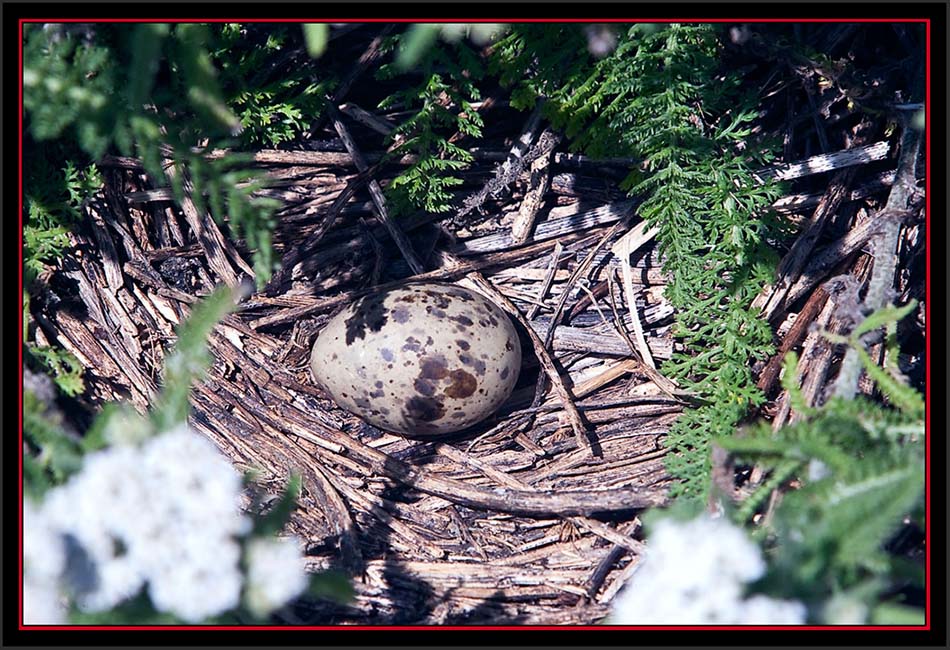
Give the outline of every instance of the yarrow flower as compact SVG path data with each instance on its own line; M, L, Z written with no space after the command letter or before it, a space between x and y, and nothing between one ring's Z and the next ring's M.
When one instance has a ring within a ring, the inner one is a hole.
M746 584L762 577L766 568L759 547L749 540L743 531L725 520L704 516L688 522L680 522L668 519L659 522L650 538L648 551L628 584L614 601L610 622L617 624L802 624L805 620L806 608L800 602L777 600L760 595L745 599L743 595Z
M57 624L65 622L65 610L62 596L59 589L59 579L65 564L65 552L61 538L52 528L44 515L34 507L31 501L25 500L23 513L24 531L24 624Z
M251 522L240 511L241 477L210 441L183 425L147 440L142 446L119 445L85 456L83 468L65 484L50 491L38 514L30 510L25 539L28 575L38 575L35 586L48 586L60 582L82 611L106 611L146 589L154 607L195 623L239 606L243 582L240 539L251 531ZM58 623L63 619L37 605L31 623ZM33 591L35 602L48 593L36 587ZM281 592L266 591L277 605ZM288 579L289 568L282 573L290 586L298 584ZM307 579L301 565L298 581ZM59 556L49 550L59 543ZM39 566L35 558L48 558Z
M249 542L247 549L247 564L248 568L247 581L246 603L249 609L258 616L265 616L300 594L307 586L307 579L302 558L298 550L298 541L294 538L279 539L273 538L255 538Z

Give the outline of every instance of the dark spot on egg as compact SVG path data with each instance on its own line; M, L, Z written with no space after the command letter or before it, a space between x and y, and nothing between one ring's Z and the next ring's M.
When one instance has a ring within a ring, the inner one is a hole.
M448 308L450 304L450 300L443 294L430 290L426 290L425 292L429 297L433 298L434 303L436 307L440 309L444 309Z
M414 388L419 394L430 397L434 395L436 386L434 382L428 379L420 378L416 378L413 383Z
M444 391L446 396L459 399L471 396L474 393L477 386L477 381L474 376L461 369L450 371L449 376L452 382Z
M416 396L409 399L406 403L406 414L407 419L418 422L432 422L442 418L445 414L444 406L441 402L430 397L420 397Z
M410 318L410 313L408 309L402 306L398 306L391 310L391 315L394 322L401 323L406 323Z
M474 323L471 318L463 315L458 315L460 316L456 316L448 317L452 320L458 322L461 326L466 327L471 327Z
M387 322L387 309L383 306L386 293L380 293L362 298L355 303L352 308L352 315L344 321L346 329L345 337L346 345L352 345L356 339L365 339L366 331L379 332Z
M484 376L487 365L481 360L475 359L467 354L460 354L459 359L463 364L474 368L476 374Z
M354 398L354 404L358 407L365 410L369 410L372 406L370 400L364 396Z
M466 302L474 300L473 296L468 292L460 288L452 287L447 287L444 291L445 294L452 297L458 298Z
M506 366L502 371L501 370L500 377L503 381L505 379L510 375L509 370Z
M402 346L402 350L405 351L419 352L421 348L421 342L413 336L409 336L406 340L405 345Z
M511 351L514 349L513 346L513 342L509 338L507 341L506 339L505 347L506 351Z
M444 378L449 374L446 363L446 359L440 355L436 355L429 357L424 357L420 363L420 372L419 377L425 379L436 380Z
M456 344L458 345L461 350L466 351L470 349L470 345L467 341L463 340L456 340Z
M461 412L456 412L452 413L451 418L456 419L460 419L466 417L465 413Z
M380 354L383 359L388 362L392 362L394 359L394 354L389 348L383 348L380 350Z

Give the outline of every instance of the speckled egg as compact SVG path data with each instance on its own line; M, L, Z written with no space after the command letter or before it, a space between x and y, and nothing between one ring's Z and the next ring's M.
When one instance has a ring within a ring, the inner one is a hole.
M314 380L341 406L383 430L410 435L437 435L461 430L489 417L510 395L517 380L521 363L521 350L518 335L508 317L500 308L477 293L447 283L411 284L361 297L332 318L316 338L310 359Z

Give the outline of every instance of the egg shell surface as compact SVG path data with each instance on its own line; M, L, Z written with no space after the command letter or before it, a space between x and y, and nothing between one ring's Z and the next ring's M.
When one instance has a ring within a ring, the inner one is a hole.
M314 380L342 407L385 431L422 436L449 433L472 426L492 414L510 395L518 379L522 359L518 334L506 314L496 305L479 294L451 284L418 283L371 294L358 299L334 316L318 335L311 353L311 368Z

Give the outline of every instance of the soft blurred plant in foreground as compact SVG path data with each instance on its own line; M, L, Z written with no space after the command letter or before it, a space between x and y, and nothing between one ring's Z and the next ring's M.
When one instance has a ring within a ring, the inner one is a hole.
M243 478L210 441L187 425L189 385L203 373L208 363L205 341L213 327L233 305L230 289L217 291L197 307L179 332L177 349L167 357L165 383L149 419L123 407L106 409L83 440L85 454L59 484L47 489L41 500L24 502L24 620L25 624L223 622L262 619L310 589L343 600L349 594L336 577L326 574L308 577L296 538L274 538L273 534L284 525L301 486L294 478L276 507L256 520L241 512Z
M759 547L750 540L743 531L726 520L702 516L696 519L684 522L671 518L660 520L652 532L648 551L627 587L614 601L610 623L619 624L689 625L702 624L800 624L805 622L806 608L800 602L789 600L776 600L763 595L745 596L747 585L765 574L766 565Z
M848 338L824 334L829 340L858 350L864 369L879 389L888 407L862 397L854 399L833 398L819 408L809 406L798 385L797 356L788 354L783 382L800 420L775 432L767 422L745 428L742 435L718 439L715 443L733 454L737 462L765 468L767 478L739 504L719 503L729 516L714 520L705 516L683 524L684 503L670 513L647 513L649 547L645 559L615 603L611 622L623 624L772 624L815 623L833 625L924 625L925 613L912 597L925 591L923 559L914 538L924 532L925 404L920 394L905 382L898 367L897 323L918 308L914 301L902 307L887 306L866 316ZM864 350L863 338L883 328L886 355L883 369ZM777 489L783 492L778 506L757 525L755 514ZM751 537L738 526L748 526ZM660 518L651 528L650 518Z

